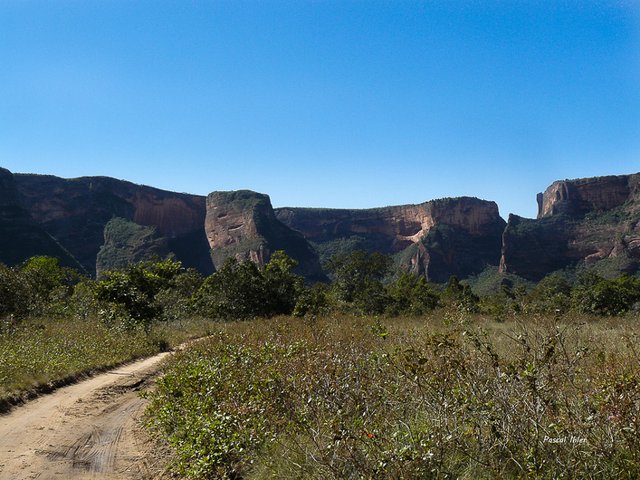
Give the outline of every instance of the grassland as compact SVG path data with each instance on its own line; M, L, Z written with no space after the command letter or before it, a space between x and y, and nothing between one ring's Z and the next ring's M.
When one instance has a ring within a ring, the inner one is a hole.
M151 397L147 424L160 440L171 446L173 473L193 479L218 478L241 479L470 478L638 478L640 474L640 359L637 352L640 321L637 317L601 319L573 316L562 317L524 316L499 323L482 317L442 311L425 318L378 319L337 316L312 321L285 317L219 325L211 338L175 356Z
M151 355L176 345L190 338L205 335L211 327L209 322L194 320L155 323L148 333L144 329L130 330L108 328L99 320L59 319L40 318L16 322L5 320L0 329L0 411L5 410L21 399L72 381L90 372L107 368L133 359Z

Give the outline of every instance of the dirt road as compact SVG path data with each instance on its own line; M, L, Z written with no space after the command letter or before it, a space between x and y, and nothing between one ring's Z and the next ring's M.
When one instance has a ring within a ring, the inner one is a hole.
M160 362L168 353L163 353L94 377L80 383L60 389L15 409L7 415L0 417L0 480L39 479L144 479L153 478L146 460L150 447L136 423L143 411L146 401L137 395L140 388L157 370Z

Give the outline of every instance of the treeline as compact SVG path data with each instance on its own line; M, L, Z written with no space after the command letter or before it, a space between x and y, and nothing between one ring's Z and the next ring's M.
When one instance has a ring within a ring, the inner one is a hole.
M38 256L13 269L0 264L0 318L18 319L30 316L57 316L100 317L106 324L125 328L148 327L153 320L167 320L196 316L225 320L237 320L278 315L315 316L338 312L360 315L422 315L438 308L489 314L497 317L521 313L566 313L570 310L599 315L621 315L640 306L640 278L627 276L609 280L590 272L579 275L573 283L560 273L550 275L531 288L502 284L496 293L482 297L474 294L470 286L452 276L446 285L431 284L422 276L399 272L390 277L393 260L380 254L357 251L332 257L326 266L332 281L326 284L305 285L303 278L294 273L295 261L280 251L274 253L263 269L248 261L242 262L230 259L215 273L205 278L193 269L185 269L178 261L168 260L138 263L124 270L105 272L99 280L88 279L72 269L61 266L56 258Z

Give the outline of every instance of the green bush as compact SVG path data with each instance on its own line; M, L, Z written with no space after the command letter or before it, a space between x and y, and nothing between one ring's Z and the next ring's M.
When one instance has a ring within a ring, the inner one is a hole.
M473 293L469 285L462 285L456 276L451 276L448 281L447 284L442 293L442 302L446 305L451 306L460 311L463 312L471 313L479 311L479 297Z
M229 320L239 320L260 317L269 317L280 314L292 314L303 286L303 279L292 273L297 263L281 251L276 251L262 270L251 261L238 262L235 258L228 258L219 270L205 280L195 296L195 306L198 313L210 318Z
M181 263L171 260L165 260L157 262L141 262L133 265L122 271L110 271L103 274L104 279L96 282L95 287L96 298L101 303L101 313L104 320L111 325L121 325L128 329L143 325L147 329L153 319L159 319L163 312L162 305L156 302L156 296L164 290L175 288L175 280L182 271Z
M388 296L390 301L386 313L392 316L403 315L422 315L431 311L440 305L440 296L435 287L428 283L425 277L403 272L399 276L395 281L387 287Z
M532 289L527 298L527 307L531 312L548 313L565 313L571 308L571 296L572 286L565 276L559 273L552 273L544 278Z
M329 296L329 288L326 284L318 283L310 287L302 289L298 298L292 314L297 317L311 316L314 317L329 314L331 307Z
M25 278L17 271L0 263L0 317L5 317L10 316L19 318L28 314L29 310L29 300L30 292L29 285Z
M376 314L383 313L389 302L389 300L381 280L387 275L392 263L392 259L377 252L369 253L359 250L351 252L334 255L327 263L326 267L333 277L332 288L338 301L353 311L362 314Z
M579 279L578 284L572 292L572 302L574 307L581 312L608 316L621 315L631 310L640 300L640 278L625 275L615 280L608 280L593 274L588 274Z

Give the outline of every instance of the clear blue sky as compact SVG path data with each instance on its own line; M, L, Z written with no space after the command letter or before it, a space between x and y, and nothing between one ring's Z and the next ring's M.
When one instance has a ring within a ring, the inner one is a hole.
M439 197L468 195L497 201L504 218L511 212L530 217L536 214L535 194L557 179L640 172L640 3L636 1L543 0L535 1L405 1L299 0L283 1L0 0L0 165L17 172L49 173L61 176L105 175L172 190L196 193L247 188L270 194L275 206L367 207L420 202Z

